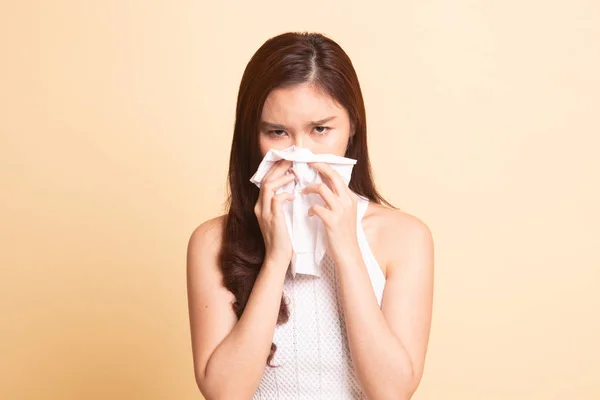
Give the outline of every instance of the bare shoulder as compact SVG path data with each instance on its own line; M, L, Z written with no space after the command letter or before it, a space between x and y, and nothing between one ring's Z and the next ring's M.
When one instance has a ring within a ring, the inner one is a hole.
M416 238L421 238L431 236L431 232L427 224L422 220L416 216L400 210L390 208L380 204L371 203L368 212L372 215L378 229L382 235L381 239L388 238L393 239L400 238L407 240L413 240Z
M364 228L370 242L375 244L373 250L387 278L390 269L394 266L409 264L414 258L425 253L431 253L433 249L433 235L427 224L420 218L406 212L375 203L370 203L365 217Z
M232 294L223 287L222 282L222 274L218 262L219 254L221 249L226 216L222 215L206 221L194 229L189 239L187 250L187 270L188 292L193 294L198 292L201 288L205 292L207 290L214 294L215 290L219 292L221 298L226 297L232 298Z
M205 252L206 251L210 253L218 252L221 245L225 219L225 214L208 220L204 222L194 229L189 239L188 246L188 255L191 253Z

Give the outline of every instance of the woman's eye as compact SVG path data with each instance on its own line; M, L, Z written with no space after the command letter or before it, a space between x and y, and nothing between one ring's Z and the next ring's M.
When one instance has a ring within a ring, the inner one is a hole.
M283 130L273 130L269 131L270 134L277 137L282 137L285 133L285 131Z
M316 128L315 126L315 131L321 135L326 133L330 128L323 126L317 126Z

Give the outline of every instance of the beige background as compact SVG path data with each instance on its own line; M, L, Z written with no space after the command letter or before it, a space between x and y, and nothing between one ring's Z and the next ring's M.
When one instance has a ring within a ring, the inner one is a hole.
M289 30L321 31L339 42L352 58L362 83L367 106L371 152L378 186L393 203L427 222L436 240L436 289L432 333L424 378L415 400L600 399L600 159L600 3L593 1L470 1L306 2L108 1L3 1L0 7L0 247L0 399L199 399L192 368L185 287L185 252L189 234L202 221L221 212L237 90L243 69L253 53L267 38Z

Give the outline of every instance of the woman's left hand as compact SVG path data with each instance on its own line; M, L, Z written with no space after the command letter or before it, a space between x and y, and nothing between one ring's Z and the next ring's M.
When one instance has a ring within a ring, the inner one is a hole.
M308 212L309 216L317 216L322 220L326 229L328 241L328 251L332 258L339 261L339 257L348 256L353 257L360 253L357 236L357 210L358 198L349 188L338 173L330 165L323 163L310 163L320 174L324 183L307 185L303 190L304 194L312 193L320 195L325 203L326 207L317 204L311 207Z

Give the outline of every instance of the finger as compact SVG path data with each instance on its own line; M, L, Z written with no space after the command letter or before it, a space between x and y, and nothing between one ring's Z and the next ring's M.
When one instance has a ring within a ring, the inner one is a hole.
M339 195L346 192L347 187L341 176L334 168L327 164L318 162L316 163L308 163L315 169L324 177L326 182L331 188L333 192Z
M261 185L260 194L262 198L263 211L269 211L271 207L271 201L274 196L276 191L283 186L290 183L290 182L294 181L295 177L294 173L290 173L269 181Z
M264 193L270 192L274 192L281 187L286 184L295 180L295 174L291 173L288 174L282 175L265 182L261 186L261 191L266 192Z
M309 208L308 212L308 216L311 217L316 215L318 217L325 223L328 223L330 219L331 213L331 211L322 206L318 204L316 204Z
M273 196L271 203L271 211L274 216L278 217L282 214L283 210L282 204L287 201L293 201L296 197L291 193L284 192Z
M303 194L307 194L312 193L320 195L327 205L329 209L333 209L340 203L337 197L327 185L323 183L318 184L311 184L306 186L302 191Z
M292 161L284 160L283 159L276 162L267 173L261 182L265 182L273 179L283 175L292 167Z

